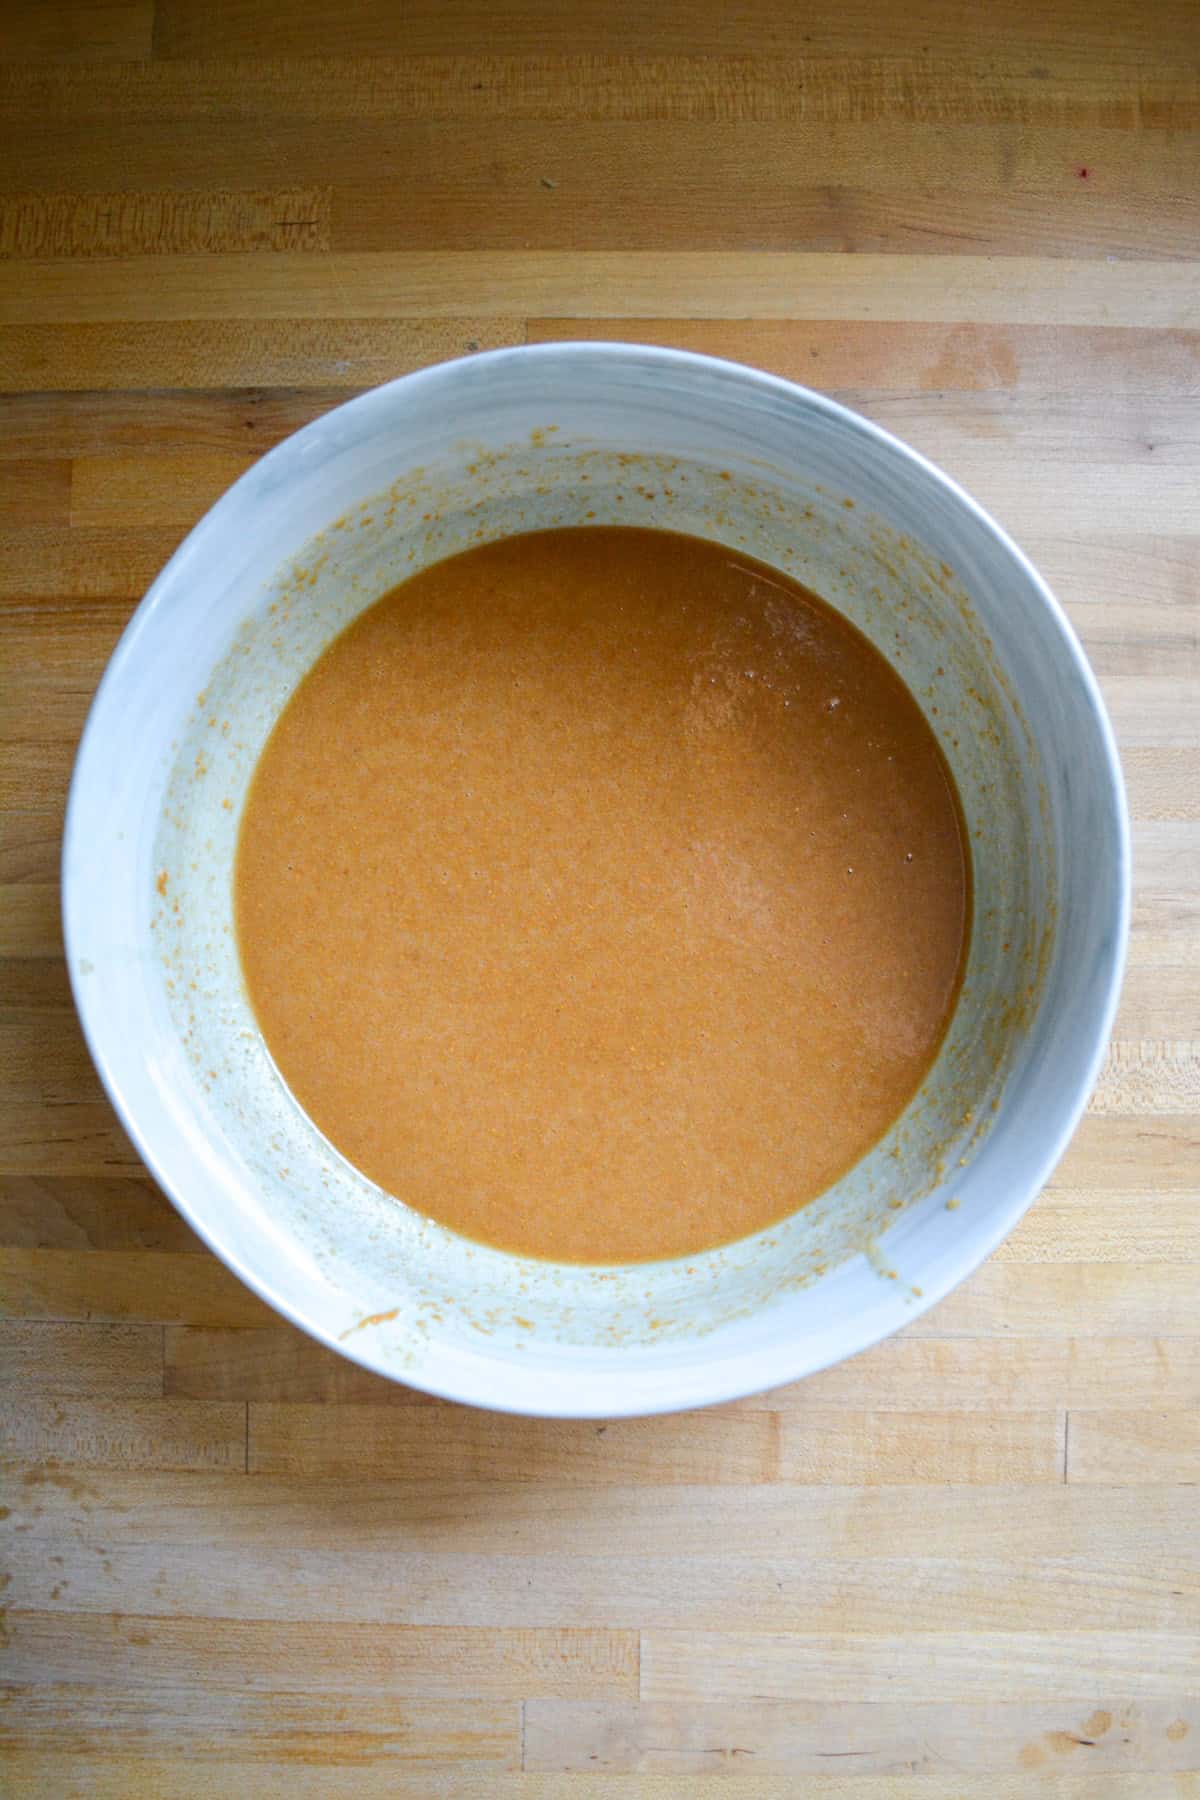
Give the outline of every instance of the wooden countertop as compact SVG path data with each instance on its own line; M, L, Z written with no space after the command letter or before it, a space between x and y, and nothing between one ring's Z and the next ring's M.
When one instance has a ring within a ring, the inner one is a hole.
M0 1070L0 1357L3 1361L0 1785L21 1796L467 1796L485 1800L689 1800L722 1775L739 1800L950 1800L979 1795L1138 1800L1200 1795L1200 285L1200 17L1193 0L913 0L913 4L689 0L412 0L8 0L0 30L0 608ZM1117 1034L1089 1114L1049 1188L1008 1243L968 1284L895 1341L803 1385L701 1415L604 1425L531 1423L438 1405L373 1379L279 1324L192 1236L139 1167L95 1079L69 1005L55 881L65 786L89 696L140 594L189 525L254 455L344 395L415 366L479 347L589 333L681 344L767 366L840 395L935 457L997 513L1048 574L1086 642L1122 742L1135 822L1136 926Z

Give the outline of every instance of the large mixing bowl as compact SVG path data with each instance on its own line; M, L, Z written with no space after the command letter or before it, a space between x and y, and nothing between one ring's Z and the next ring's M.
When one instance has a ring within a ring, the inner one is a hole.
M526 1413L614 1416L698 1405L789 1381L868 1346L930 1307L992 1251L1036 1195L1066 1145L1098 1070L1115 1007L1128 923L1128 833L1119 766L1096 684L1062 612L1031 564L976 504L920 456L846 409L778 378L689 354L617 344L566 344L499 351L412 374L331 412L269 453L211 509L155 582L116 650L87 724L72 785L64 854L64 913L70 972L85 1033L108 1092L145 1161L189 1222L244 1281L296 1324L369 1368L449 1398ZM231 873L239 819L257 756L286 699L323 647L363 608L420 566L496 535L587 520L667 527L724 542L794 575L845 613L879 646L925 709L959 785L976 876L969 958L953 1023L923 1087L886 1137L835 1188L772 1230L688 1260L600 1270L525 1260L467 1242L384 1194L338 1155L292 1099L267 1053L242 988L233 929Z

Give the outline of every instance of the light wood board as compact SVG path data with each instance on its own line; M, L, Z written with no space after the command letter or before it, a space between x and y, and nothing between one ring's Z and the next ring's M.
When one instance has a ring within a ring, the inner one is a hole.
M462 1796L469 1800L685 1800L711 1788L749 1800L1154 1799L1200 1795L1200 13L1190 0L997 0L997 4L676 0L357 0L7 0L0 28L0 1597L0 1788L34 1796ZM67 995L55 886L66 781L91 692L144 586L215 495L279 437L363 387L446 356L565 336L628 337L739 357L842 396L944 464L1012 530L1055 585L1097 668L1125 754L1136 840L1134 935L1117 1032L1089 1114L1046 1193L986 1268L902 1336L805 1384L700 1415L604 1425L525 1422L452 1408L382 1383L284 1327L197 1242L142 1171L92 1072Z

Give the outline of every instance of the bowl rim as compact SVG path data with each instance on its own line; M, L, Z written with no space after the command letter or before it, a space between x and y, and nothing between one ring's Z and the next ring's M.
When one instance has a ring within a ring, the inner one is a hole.
M309 421L259 458L200 516L155 577L124 628L92 698L74 759L65 812L61 860L61 910L68 975L80 1026L106 1095L148 1172L208 1248L274 1312L341 1356L381 1376L441 1399L529 1417L611 1418L665 1414L713 1405L793 1382L861 1354L897 1329L871 1315L850 1318L826 1352L813 1357L810 1345L785 1337L772 1348L769 1372L757 1367L765 1352L747 1349L711 1362L713 1379L680 1393L689 1372L705 1364L704 1354L668 1369L644 1372L629 1392L614 1370L612 1403L603 1407L509 1402L481 1381L444 1379L423 1367L400 1375L365 1344L343 1342L333 1330L309 1317L229 1247L204 1217L204 1206L177 1192L125 1095L108 1047L109 1027L82 979L77 951L86 897L74 873L85 823L80 797L86 768L100 755L105 720L145 623L208 533L220 526L235 489L243 497L271 478L272 466L355 415L387 406L403 389L406 399L462 370L516 363L532 367L573 357L632 368L709 372L818 413L914 468L963 511L1016 567L1053 623L1082 690L1102 755L1117 855L1106 886L1112 947L1092 1044L1033 1176L998 1202L978 1231L947 1258L952 1270L928 1285L906 1310L905 1324L922 1317L987 1260L1040 1194L1075 1133L1107 1053L1125 971L1131 910L1131 833L1126 792L1116 738L1094 673L1067 615L1037 567L985 507L933 461L878 424L828 395L750 365L689 350L622 340L572 339L504 347L442 361L378 384ZM480 1351L468 1366L502 1372L504 1364Z

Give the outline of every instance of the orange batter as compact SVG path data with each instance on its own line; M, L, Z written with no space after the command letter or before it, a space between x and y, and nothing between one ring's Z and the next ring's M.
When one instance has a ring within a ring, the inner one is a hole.
M953 1004L966 935L969 871L956 794L931 732L902 682L860 634L807 591L739 554L696 539L645 530L588 527L511 537L429 567L370 608L323 655L289 702L262 754L242 823L236 874L238 940L252 1006L283 1077L320 1129L363 1172L403 1201L473 1239L545 1258L616 1263L693 1253L768 1226L813 1198L863 1155L902 1111L931 1063Z

